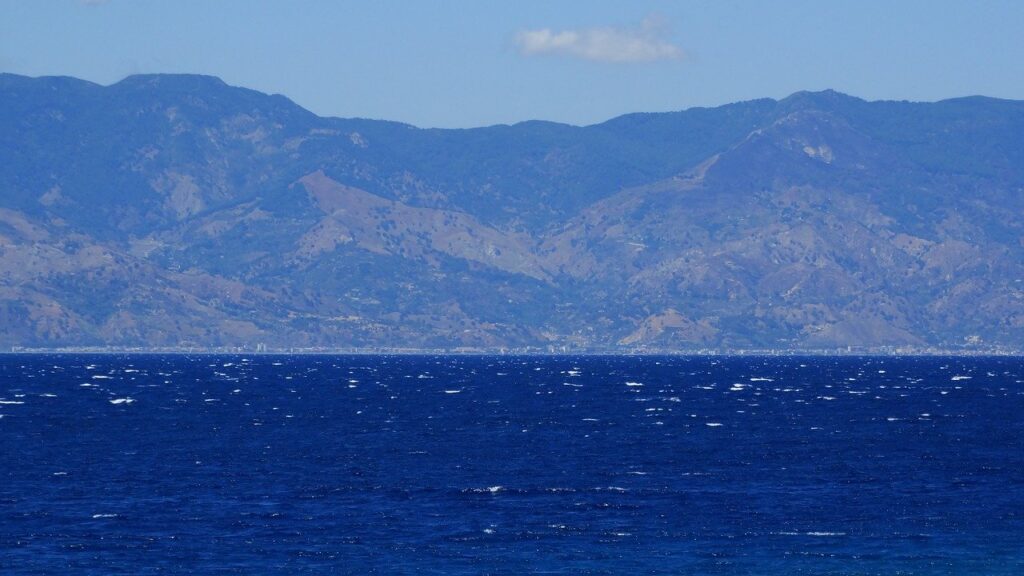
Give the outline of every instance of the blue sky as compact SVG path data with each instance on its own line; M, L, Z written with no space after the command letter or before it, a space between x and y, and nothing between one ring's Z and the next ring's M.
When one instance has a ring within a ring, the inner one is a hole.
M743 0L673 1L454 1L113 0L0 0L0 71L31 75L71 75L107 85L136 72L186 72L216 75L233 84L287 96L320 115L396 119L421 126L464 127L540 119L588 125L626 112L675 110L767 96L779 98L796 91L831 88L868 99L933 100L975 94L1024 100L1024 1L981 0L957 2L937 0L865 1Z

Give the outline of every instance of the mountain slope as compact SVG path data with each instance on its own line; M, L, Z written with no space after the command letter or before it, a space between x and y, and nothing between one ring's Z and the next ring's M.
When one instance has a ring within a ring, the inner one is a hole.
M72 78L0 77L0 346L322 347L521 348L592 350L794 349L907 347L1021 349L1024 344L1024 228L1024 103L976 97L932 103L868 102L832 91L661 114L632 114L584 128L537 121L469 130L426 130L391 122L316 117L285 98L227 86L216 78L184 75L133 76L107 88Z

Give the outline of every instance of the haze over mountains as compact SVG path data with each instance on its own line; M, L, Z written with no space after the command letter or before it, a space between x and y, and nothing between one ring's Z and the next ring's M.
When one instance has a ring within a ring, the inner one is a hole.
M0 75L0 346L431 348L582 350L813 349L902 347L1024 350L1024 102L975 97L931 103L869 102L830 91L670 113L630 114L584 128L540 121L467 130L421 129L393 122L318 117L286 99L226 85L216 78L185 75L136 75L108 87L70 78Z

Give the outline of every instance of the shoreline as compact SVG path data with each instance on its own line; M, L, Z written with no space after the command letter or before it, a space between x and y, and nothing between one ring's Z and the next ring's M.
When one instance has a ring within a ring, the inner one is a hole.
M686 350L654 349L621 350L601 349L577 350L551 350L539 348L466 348L444 349L396 348L305 348L255 349L248 347L216 347L208 348L188 347L70 347L52 348L12 347L0 351L0 356L35 355L133 355L286 356L495 356L528 357L1024 357L1024 351L1011 349L993 349L965 350L961 349L881 347L876 348L810 349L708 349Z

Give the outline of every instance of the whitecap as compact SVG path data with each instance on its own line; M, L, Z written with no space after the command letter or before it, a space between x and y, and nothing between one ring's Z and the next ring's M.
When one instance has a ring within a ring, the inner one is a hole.
M482 493L496 494L504 490L503 486L497 485L481 488L475 488L465 489L461 492Z
M636 382L628 381L624 383L626 384L625 385L629 387L640 387L644 385L640 382Z
M446 394L456 394L461 393L462 390L461 389L457 389L449 390L445 389L444 392Z
M961 375L958 375L951 377L950 381L957 381L968 380L972 378L971 376Z
M711 427L720 427L724 425L722 423L714 422L705 422L706 426Z
M0 405L22 405L26 403L22 401L20 401L0 400Z
M119 398L111 399L109 402L114 405L127 404L133 403L135 400L129 397Z

